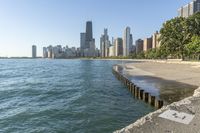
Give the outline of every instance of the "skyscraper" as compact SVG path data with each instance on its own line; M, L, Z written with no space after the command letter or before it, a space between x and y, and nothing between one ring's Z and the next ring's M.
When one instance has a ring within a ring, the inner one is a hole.
M147 50L152 49L152 37L148 38L145 38L143 44L143 51L149 51Z
M133 39L132 34L130 34L130 39L129 48L129 52L130 54L133 47Z
M81 33L80 36L80 45L82 53L81 57L82 56L89 57L94 57L96 55L95 40L93 37L92 27L92 23L91 21L87 21L86 24L86 31L85 33Z
M131 30L130 27L126 27L125 31L124 32L123 45L123 56L129 56L130 49L129 51L130 48L130 45L132 45L131 42L131 36L133 35L130 34Z
M48 52L46 47L43 47L43 58L47 58L48 56Z
M86 33L80 33L80 50L81 56L84 56L84 52L86 39Z
M142 39L138 39L138 41L137 39L135 43L136 45L136 54L137 54L143 51L143 40Z
M109 51L110 43L108 34L108 30L106 29L104 29L104 33L101 37L100 39L100 43L101 57L108 57L109 55Z
M123 39L122 38L118 38L114 40L114 44L115 50L114 49L115 53L115 56L123 56Z
M157 32L153 34L152 39L152 48L156 48L160 47L160 43L161 43L159 39L161 34L157 31L155 31Z
M36 58L37 56L37 49L36 45L32 45L32 58Z
M90 41L94 40L93 39L92 25L92 22L91 21L87 21L86 24L86 41L85 48L89 48Z
M113 45L109 47L109 55L107 56L111 57L115 56L115 46Z
M178 10L178 16L181 17L186 17L186 18L192 15L197 12L200 12L200 0L194 0L188 4L184 6L179 9Z

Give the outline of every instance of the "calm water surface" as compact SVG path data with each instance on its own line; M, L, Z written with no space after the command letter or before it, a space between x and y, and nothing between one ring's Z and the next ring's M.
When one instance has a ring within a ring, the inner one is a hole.
M128 91L120 81L118 81L112 73L112 65L122 62L116 61L106 61L84 60L47 60L39 59L37 60L0 60L0 132L7 133L13 132L20 133L58 133L109 133L121 128L130 124L142 116L154 110L150 106L133 98Z

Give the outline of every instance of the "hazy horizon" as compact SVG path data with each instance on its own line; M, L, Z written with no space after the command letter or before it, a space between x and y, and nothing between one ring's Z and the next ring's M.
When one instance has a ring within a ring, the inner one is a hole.
M50 45L59 45L73 47L71 46L79 47L80 33L85 31L85 23L89 20L93 22L93 31L96 47L99 47L99 40L104 28L108 28L108 33L110 37L122 37L124 29L127 26L131 27L131 32L133 35L133 40L140 38L150 37L155 31L159 30L163 22L177 16L177 9L191 1L189 0L170 0L166 1L158 0L151 1L141 0L121 0L117 1L113 0L106 1L106 0L97 1L91 0L78 1L72 0L22 0L8 0L0 2L0 56L24 56L31 57L31 45L37 45L37 55L42 57L42 47Z

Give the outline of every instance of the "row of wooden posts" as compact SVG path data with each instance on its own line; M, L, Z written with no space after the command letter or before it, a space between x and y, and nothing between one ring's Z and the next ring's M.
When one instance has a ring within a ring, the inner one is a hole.
M154 96L153 96L148 92L144 91L144 90L137 86L133 83L127 78L119 72L117 71L113 68L113 73L117 78L119 80L123 82L125 86L127 86L132 95L136 98L140 100L142 100L147 103L148 103L153 106L157 108L161 108L163 105L163 101L159 99Z

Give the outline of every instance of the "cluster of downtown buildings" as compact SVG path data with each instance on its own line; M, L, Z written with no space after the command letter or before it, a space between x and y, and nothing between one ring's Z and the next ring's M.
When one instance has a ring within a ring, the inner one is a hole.
M73 48L68 48L68 46L64 47L60 46L62 45L43 47L43 58L66 58L85 57L104 57L123 56L129 56L129 54L135 50L135 48L133 44L133 40L130 27L126 27L126 28L124 32L124 36L125 37L121 38L112 39L112 42L109 40L108 31L107 29L104 29L104 34L101 36L100 41L100 51L95 45L95 39L93 38L93 34L92 21L87 21L86 24L86 31L81 33L80 34L80 46L79 48L71 47Z
M93 37L92 21L87 21L86 24L86 28L85 32L81 33L80 34L80 45L79 49L74 47L70 48L68 46L64 47L60 45L54 46L43 47L43 58L65 58L86 57L116 57L121 56L126 57L130 55L131 53L138 54L142 52L146 52L147 50L160 47L160 39L159 41L160 34L158 31L154 33L151 37L143 39L140 39L136 40L135 45L133 45L133 38L132 36L130 27L126 27L123 34L123 37L112 38L111 42L109 39L108 30L109 29L104 29L104 33L101 35L100 40L100 51L95 45L95 40ZM192 15L197 12L200 12L200 0L193 0L193 1L186 5L178 9L178 17L186 17L186 18ZM32 57L35 58L37 57L37 50L35 45L33 45L32 48Z
M86 32L80 34L80 46L79 48L73 47L69 48L68 46L64 47L60 46L62 45L53 46L43 47L43 58L68 58L85 57L98 57L99 55L99 51L95 46L95 39L93 38L92 23L93 22L89 21L87 22L86 23Z
M125 31L124 29L124 34L123 38L117 37L119 38L113 39L112 37L112 43L110 42L107 29L104 29L104 34L101 36L100 41L100 45L101 57L119 57L119 56L123 57L127 57L131 54L138 54L146 51L153 48L159 48L160 46L160 40L159 42L160 33L157 32L152 35L152 37L143 39L144 40L140 39L136 40L135 45L133 44L133 40L130 27L126 27Z
M134 52L135 48L133 44L133 38L132 36L130 27L126 27L125 31L124 29L124 34L123 38L117 37L119 38L113 39L112 37L112 43L109 39L108 30L106 29L104 29L104 33L101 35L100 42L100 56L103 57L107 57L122 56L126 57L129 56L130 53Z
M43 58L71 58L80 56L79 53L80 49L75 47L69 48L68 46L62 47L61 45L53 46L49 45L51 46L45 47L43 47Z

